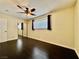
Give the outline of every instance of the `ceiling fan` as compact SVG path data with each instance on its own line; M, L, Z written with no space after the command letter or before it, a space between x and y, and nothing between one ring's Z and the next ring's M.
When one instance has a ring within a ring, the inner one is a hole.
M30 8L23 6L25 7L18 5L16 6L24 11L22 12L18 12L20 13L24 13L28 16L29 15L31 15L35 16L35 14L33 13L36 9L35 8L29 9Z

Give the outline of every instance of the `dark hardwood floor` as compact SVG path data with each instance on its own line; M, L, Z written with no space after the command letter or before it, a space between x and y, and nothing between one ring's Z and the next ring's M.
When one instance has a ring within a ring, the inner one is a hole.
M78 59L78 57L75 52L74 50L69 49L55 45L44 42L43 42L29 38L23 37L21 40L21 38L16 40L4 42L5 43L0 43L0 59Z

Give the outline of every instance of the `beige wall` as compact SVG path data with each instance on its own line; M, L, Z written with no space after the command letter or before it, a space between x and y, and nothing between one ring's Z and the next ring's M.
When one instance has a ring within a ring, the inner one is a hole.
M8 23L7 27L8 25L8 39L11 40L18 38L17 33L17 21L18 19L14 17L9 16L7 17Z
M29 21L28 24L28 35L29 37L37 39L42 41L49 42L50 43L59 45L69 47L73 47L74 42L73 41L74 38L73 33L73 24L74 26L73 21L74 21L73 16L73 10L74 12L73 7L70 8L64 9L62 9L62 10L51 13L52 17L51 16L52 26L52 30L51 31L47 30L38 30L32 31L32 21Z
M77 2L75 6L75 10L74 15L75 16L74 20L75 18L74 22L75 26L74 24L74 35L75 33L74 39L75 43L75 47L79 55L79 0L77 0Z

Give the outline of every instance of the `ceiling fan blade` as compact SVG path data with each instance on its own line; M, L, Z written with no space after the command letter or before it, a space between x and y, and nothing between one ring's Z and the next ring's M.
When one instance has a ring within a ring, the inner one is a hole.
M22 8L22 7L18 5L16 6L19 7L21 10Z
M17 5L17 7L25 11L20 5Z
M30 10L32 11L30 12L33 12L37 9L34 8Z

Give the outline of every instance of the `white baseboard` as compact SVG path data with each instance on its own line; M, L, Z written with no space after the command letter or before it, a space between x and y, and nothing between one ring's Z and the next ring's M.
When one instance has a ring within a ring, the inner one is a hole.
M16 37L14 38L11 38L7 40L9 41L19 39Z
M75 51L78 57L79 57L79 55L78 51L74 48Z

